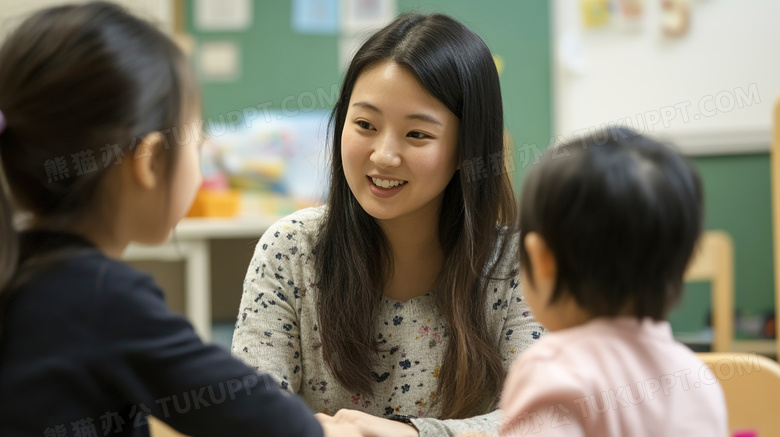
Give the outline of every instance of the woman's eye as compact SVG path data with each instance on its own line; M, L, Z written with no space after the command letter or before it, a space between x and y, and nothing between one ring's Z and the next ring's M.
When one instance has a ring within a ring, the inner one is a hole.
M357 121L358 126L359 126L364 129L369 130L373 129L373 126L369 123L363 120L358 120L360 121Z
M412 138L417 139L424 139L429 137L429 136L421 132L415 131L413 131L407 134L407 135Z

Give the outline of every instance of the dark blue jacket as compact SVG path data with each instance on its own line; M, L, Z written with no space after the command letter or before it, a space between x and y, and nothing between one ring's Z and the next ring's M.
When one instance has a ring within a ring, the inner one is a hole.
M323 433L309 408L297 397L282 392L271 377L258 374L220 347L203 343L186 319L171 313L165 305L163 294L149 276L138 272L126 264L106 257L87 241L75 235L49 232L30 232L21 235L20 286L13 288L6 309L0 316L0 437L30 436L43 437L149 436L146 414L152 414L181 432L193 436L290 436L321 437Z

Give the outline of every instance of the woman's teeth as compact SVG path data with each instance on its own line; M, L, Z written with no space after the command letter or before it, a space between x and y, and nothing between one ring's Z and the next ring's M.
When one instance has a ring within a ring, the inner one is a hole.
M384 180L376 178L371 178L374 184L380 187L385 188L392 188L406 183L406 181L396 181Z

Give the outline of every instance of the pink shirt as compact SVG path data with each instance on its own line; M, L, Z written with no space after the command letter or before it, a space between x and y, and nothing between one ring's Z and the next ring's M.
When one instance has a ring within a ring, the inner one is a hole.
M710 370L688 348L674 340L669 323L646 319L639 323L636 318L621 317L617 318L599 318L580 326L546 334L541 341L520 355L511 368L504 387L501 404L504 416L501 435L506 437L581 436L609 437L613 436L648 437L719 437L728 435L726 406L722 389Z

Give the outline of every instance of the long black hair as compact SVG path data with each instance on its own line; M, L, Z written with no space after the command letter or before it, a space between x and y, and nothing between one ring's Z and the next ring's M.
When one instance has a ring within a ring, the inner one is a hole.
M349 188L342 166L341 140L350 98L356 81L363 72L382 61L390 61L408 70L430 94L443 103L459 120L457 147L460 162L495 159L503 164L504 155L502 102L498 74L490 51L482 39L459 22L445 15L405 14L373 35L356 53L346 73L339 97L331 116L332 149L330 186L327 214L315 248L319 290L318 312L325 359L336 377L345 387L362 394L373 394L373 363L379 348L373 331L386 281L392 271L392 256L388 241L374 219L364 211ZM448 324L448 344L440 371L437 401L445 418L463 418L487 412L492 408L503 381L504 375L497 339L490 336L484 309L487 281L494 273L493 257L516 256L516 251L505 253L502 230L510 228L516 215L516 206L508 176L504 171L485 177L474 177L457 170L445 190L438 226L439 241L446 256L435 287L435 296Z

